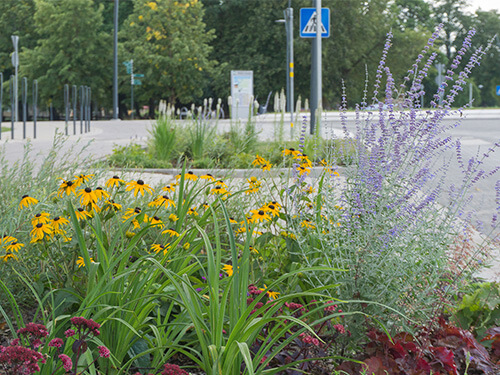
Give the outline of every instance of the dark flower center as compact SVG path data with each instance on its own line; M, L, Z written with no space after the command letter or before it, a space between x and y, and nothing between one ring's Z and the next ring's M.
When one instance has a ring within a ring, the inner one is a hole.
M100 187L97 187L96 190L101 190L99 191L104 190Z
M137 183L139 185L144 185L144 181L142 180L138 180Z
M60 217L56 217L52 220L55 221L59 221L60 219Z
M154 215L154 220L160 221L159 220L161 219L159 217L155 216Z
M34 216L37 218L41 217L41 214L39 213Z
M269 209L273 210L276 208L274 207L276 206L272 205L267 206L269 207Z
M70 187L73 185L73 182L71 181L67 181L66 184L69 188Z
M259 209L258 214L262 216L263 215L266 213L262 210L260 210Z
M36 228L40 228L44 225L41 223L40 223L36 225Z
M114 179L119 179L119 177L115 175L116 176L111 177Z
M84 210L84 209L80 207L81 208L76 209L80 212L83 212Z
M134 213L140 213L141 212L141 208L137 207L136 207L134 211L136 212Z
M189 171L186 173L192 175L194 173L191 171Z
M92 191L92 189L88 187L86 188L85 189L86 194L87 193L91 193Z
M162 198L164 198L166 200L170 199L169 198L167 195L163 195Z
M293 151L292 152L296 150L294 148L290 148L289 151Z
M24 195L23 194L22 199L29 197L29 195Z

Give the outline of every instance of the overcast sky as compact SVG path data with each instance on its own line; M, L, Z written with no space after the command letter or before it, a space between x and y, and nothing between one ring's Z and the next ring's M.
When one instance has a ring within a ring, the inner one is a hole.
M479 8L486 11L494 9L498 10L500 14L500 0L469 0L469 1L471 5L471 9L469 10L474 11L473 12Z

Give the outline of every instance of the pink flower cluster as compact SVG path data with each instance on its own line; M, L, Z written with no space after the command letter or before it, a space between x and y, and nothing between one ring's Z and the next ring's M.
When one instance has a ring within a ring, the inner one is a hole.
M26 374L30 375L40 371L40 367L38 362L45 363L45 357L37 351L32 349L17 345L12 345L7 347L0 346L0 373L5 375L8 374Z
M248 287L248 293L253 296L259 295L264 292L258 288L253 284L250 284Z
M165 364L164 367L163 372L162 370L161 375L188 375L190 374L183 370L177 365L173 364ZM132 375L142 375L139 371ZM147 374L150 375L155 375L153 374Z
M95 336L101 335L100 334L99 328L102 326L91 319L86 319L82 317L74 317L70 319L71 323L77 328L79 332L85 333L87 331Z
M307 344L311 344L316 346L320 346L320 343L318 339L307 334L303 333L298 336L300 336L303 343Z

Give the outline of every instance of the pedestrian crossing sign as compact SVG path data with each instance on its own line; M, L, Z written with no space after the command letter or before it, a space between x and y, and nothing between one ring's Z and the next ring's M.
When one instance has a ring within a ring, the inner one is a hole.
M305 38L312 38L316 37L317 17L316 8L300 8L300 37ZM330 35L330 8L321 8L321 34L322 38L328 38Z
M499 96L500 96L500 87L498 84L496 87L496 95Z

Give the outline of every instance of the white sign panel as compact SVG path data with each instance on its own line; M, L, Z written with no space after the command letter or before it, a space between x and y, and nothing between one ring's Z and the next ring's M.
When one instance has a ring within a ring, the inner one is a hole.
M250 108L253 104L253 71L231 71L231 86L232 110L232 119L248 119Z

